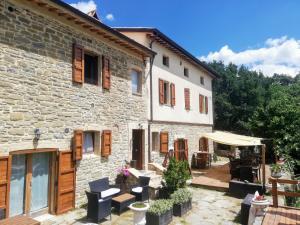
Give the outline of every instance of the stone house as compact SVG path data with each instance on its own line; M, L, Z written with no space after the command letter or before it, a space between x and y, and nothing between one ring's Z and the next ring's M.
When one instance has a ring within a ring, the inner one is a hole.
M125 27L115 29L143 45L151 49L157 53L151 66L150 75L147 80L147 86L149 90L148 111L147 117L149 122L149 129L148 156L151 161L157 163L163 163L166 153L173 148L176 159L188 159L190 163L194 151L213 151L212 143L205 138L201 137L202 133L212 132L213 122L212 80L218 76L218 74L156 28L135 28Z
M146 78L148 74L148 62L155 54L152 50L136 42L105 25L95 18L80 12L67 4L59 0L0 0L0 178L0 218L22 214L35 215L46 212L53 213L63 213L86 202L85 192L88 188L88 182L106 176L113 182L117 173L117 169L124 165L124 160L130 160L135 156L139 157L140 168L147 164L148 158L144 152L147 148L148 131ZM132 150L138 149L137 153Z

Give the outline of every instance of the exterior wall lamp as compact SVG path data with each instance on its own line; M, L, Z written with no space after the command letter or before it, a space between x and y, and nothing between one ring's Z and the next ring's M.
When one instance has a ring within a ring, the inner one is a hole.
M40 139L41 134L41 130L38 128L37 127L34 131L35 139L38 140Z

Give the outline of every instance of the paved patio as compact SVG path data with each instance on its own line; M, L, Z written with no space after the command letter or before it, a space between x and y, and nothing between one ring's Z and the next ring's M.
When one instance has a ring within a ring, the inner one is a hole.
M222 192L215 191L198 188L191 188L193 195L193 208L186 216L182 217L173 217L173 221L170 225L219 225L240 224L238 215L240 210L240 204L242 200L228 196ZM76 225L87 224L94 224L86 219L86 209L77 209L70 212L60 216L55 216L44 221L41 225L67 225L72 224ZM128 225L132 224L133 220L133 213L129 210L118 216L112 213L112 221L107 220L99 223L105 225Z

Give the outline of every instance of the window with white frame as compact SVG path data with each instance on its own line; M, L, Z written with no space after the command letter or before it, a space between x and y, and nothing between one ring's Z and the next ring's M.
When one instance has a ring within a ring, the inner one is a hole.
M170 86L169 82L165 81L164 82L164 104L169 104L170 102Z
M138 71L133 69L132 71L131 69L131 77L132 89L132 93L137 94L141 94L142 92L142 84L141 79L142 81L141 73Z
M94 139L95 137L94 132L84 132L83 145L83 153L93 153L94 151Z

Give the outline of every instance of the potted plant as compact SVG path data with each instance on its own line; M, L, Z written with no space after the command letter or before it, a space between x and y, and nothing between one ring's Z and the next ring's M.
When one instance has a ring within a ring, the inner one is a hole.
M280 178L283 174L282 175L283 171L283 165L279 164L272 164L270 169L271 171L271 176L275 178Z
M141 202L136 202L129 205L129 207L134 213L134 220L133 224L136 225L145 225L146 223L145 214L149 207L149 204Z
M129 189L128 185L127 180L130 175L129 169L130 168L126 165L122 167L117 170L118 172L117 178L116 179L116 183L120 185L121 191L122 193L126 193L130 190Z
M173 212L173 201L169 199L162 199L154 201L152 204L151 204L149 209L146 214L146 217L147 225L165 225L169 224L172 220Z
M176 216L180 216L180 217L187 213L192 207L192 194L188 189L184 188L180 189L179 189L176 191L171 195L171 199L173 200L173 215Z
M189 166L187 161L177 161L174 157L170 159L170 161L168 167L166 171L164 171L163 177L165 181L165 185L167 190L169 194L171 194L178 189L186 187L187 183L187 180L191 179L191 176L189 170Z

